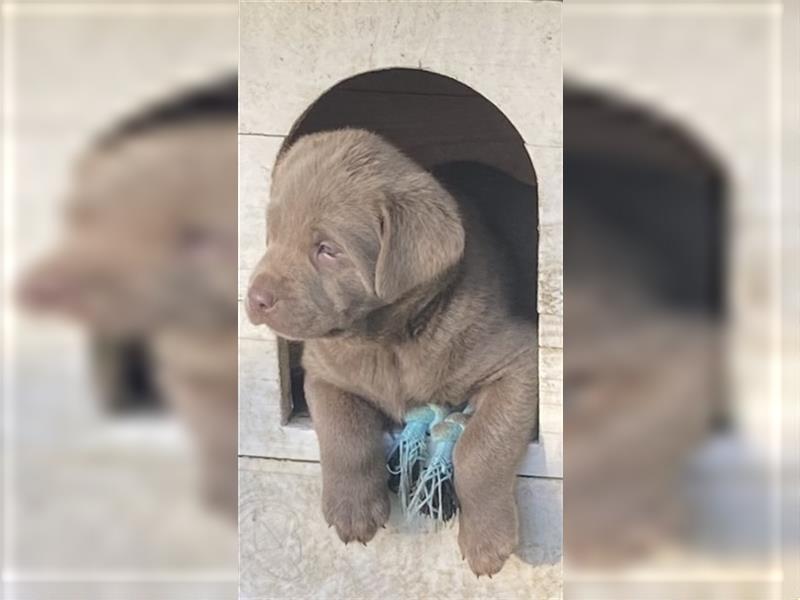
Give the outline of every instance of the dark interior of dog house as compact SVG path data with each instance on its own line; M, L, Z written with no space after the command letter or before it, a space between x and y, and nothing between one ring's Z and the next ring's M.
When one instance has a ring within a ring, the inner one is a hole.
M159 412L164 409L163 400L154 381L155 374L152 365L152 358L146 343L138 338L121 339L114 337L95 336L92 342L92 350L95 379L103 409L111 416L122 416L131 414Z
M508 240L518 276L514 292L516 309L525 314L536 315L538 203L536 174L522 138L508 118L489 100L473 89L451 78L422 70L398 68L365 73L340 82L312 104L294 125L281 150L285 150L299 137L311 133L350 127L367 129L381 135L435 175L444 185L454 191L467 190L478 199L482 217L498 238ZM281 342L284 420L308 414L302 387L301 344Z

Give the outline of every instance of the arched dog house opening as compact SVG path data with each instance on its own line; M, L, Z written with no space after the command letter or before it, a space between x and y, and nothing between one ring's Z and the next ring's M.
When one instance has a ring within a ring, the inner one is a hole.
M576 282L598 268L607 270L641 288L652 301L669 310L703 315L715 320L722 318L725 312L725 251L727 175L721 163L697 137L682 125L660 115L656 111L581 85L569 82L564 93L566 198L563 209L569 225L565 230L565 263L570 262L568 282ZM611 264L618 256L600 256L603 246L613 246L629 256L625 272Z
M380 134L450 187L464 186L479 197L482 216L495 234L510 242L517 273L515 306L518 311L535 319L537 314L537 290L538 206L537 177L523 139L515 127L497 106L472 88L452 78L419 69L393 68L360 74L342 81L323 94L297 119L281 146L278 156L303 135L348 127L361 128ZM283 402L282 416L287 424L308 417L303 391L300 343L279 341L279 349Z

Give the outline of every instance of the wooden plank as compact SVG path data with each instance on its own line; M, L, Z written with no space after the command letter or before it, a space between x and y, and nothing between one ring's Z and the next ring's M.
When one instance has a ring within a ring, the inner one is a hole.
M540 225L539 245L538 254L539 258L538 287L538 309L540 314L563 315L563 228L561 224L552 224L550 225Z
M239 453L246 455L255 455L268 456L270 451L269 445L271 440L279 441L282 437L279 430L281 421L281 395L277 354L278 350L277 343L263 340L239 339Z
M527 145L526 148L537 175L538 191L538 206L539 226L543 226L563 223L563 152L561 147L550 147L546 148Z
M319 452L317 439L310 420L306 417L294 419L285 425L280 425L280 398L278 388L272 387L268 393L274 394L277 401L266 404L264 410L253 412L250 406L245 407L246 416L259 424L256 428L252 428L249 423L240 423L240 438L242 428L249 435L255 429L260 435L240 439L240 456L319 462ZM517 471L520 476L552 478L563 478L563 467L560 420L560 407L551 405L552 411L545 413L545 430L539 432L539 439L529 445ZM385 444L387 451L393 441L390 435L386 434Z
M543 314L539 316L539 343L540 347L554 349L559 348L563 348L563 317L559 315Z
M321 481L319 465L261 459L240 459L240 599L291 598L298 600L315 598L471 598L492 597L515 598L558 598L561 592L562 481L527 478L518 478L516 495L520 513L520 547L501 572L492 579L475 577L460 557L457 541L457 525L435 533L408 523L395 505L388 525L366 546L355 544L344 545L324 521L320 509ZM435 569L420 569L418 565L435 565ZM366 573L366 577L353 577L353 573Z
M545 433L556 434L560 434L563 430L563 408L559 405L549 403L547 404L541 404L539 410L539 428L540 436Z
M240 268L237 272L237 298L240 303L243 300L247 291L251 275L252 275L252 268L247 267L245 268Z
M530 444L517 471L519 475L533 477L563 478L563 455L562 436L561 432L540 432L538 440Z
M560 349L540 348L539 353L539 374L541 379L558 380L563 380L563 351Z
M239 136L239 269L248 271L252 269L263 254L266 243L266 212L272 168L282 139L247 136Z
M518 129L526 143L542 146L561 145L561 124L560 3L464 4L455 7L437 3L340 3L244 3L241 7L240 116L241 132L287 134L294 122L316 98L339 82L359 73L393 67L423 69L449 76L467 84L497 105Z
M540 233L539 240L539 261L540 269L546 270L551 269L562 269L563 249L563 226L559 223L546 225L540 224L539 229ZM559 313L549 313L552 314L561 314Z
M540 407L546 404L551 404L561 406L563 403L563 383L561 375L556 379L544 377L543 378L540 373L539 384L539 401Z
M540 267L539 275L538 298L538 306L539 312L544 314L563 315L563 272L560 266L551 266L549 267Z

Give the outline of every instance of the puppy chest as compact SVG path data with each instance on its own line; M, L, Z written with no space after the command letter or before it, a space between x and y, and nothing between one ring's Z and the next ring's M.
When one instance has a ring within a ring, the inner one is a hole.
M378 347L369 347L357 351L330 353L327 358L326 371L332 382L346 390L359 395L375 403L391 414L402 414L408 405L415 403L461 401L466 391L465 384L452 381L450 371L443 367L444 362L437 357L419 353L411 353Z

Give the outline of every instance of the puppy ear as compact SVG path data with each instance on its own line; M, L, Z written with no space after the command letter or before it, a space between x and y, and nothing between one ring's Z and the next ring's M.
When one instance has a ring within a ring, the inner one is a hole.
M456 202L448 192L427 172L421 171L399 178L392 187L393 191L382 208L381 231L381 243L375 271L375 290L378 297L387 302L393 302L407 292L418 286L431 281L460 260L464 252L465 234Z

